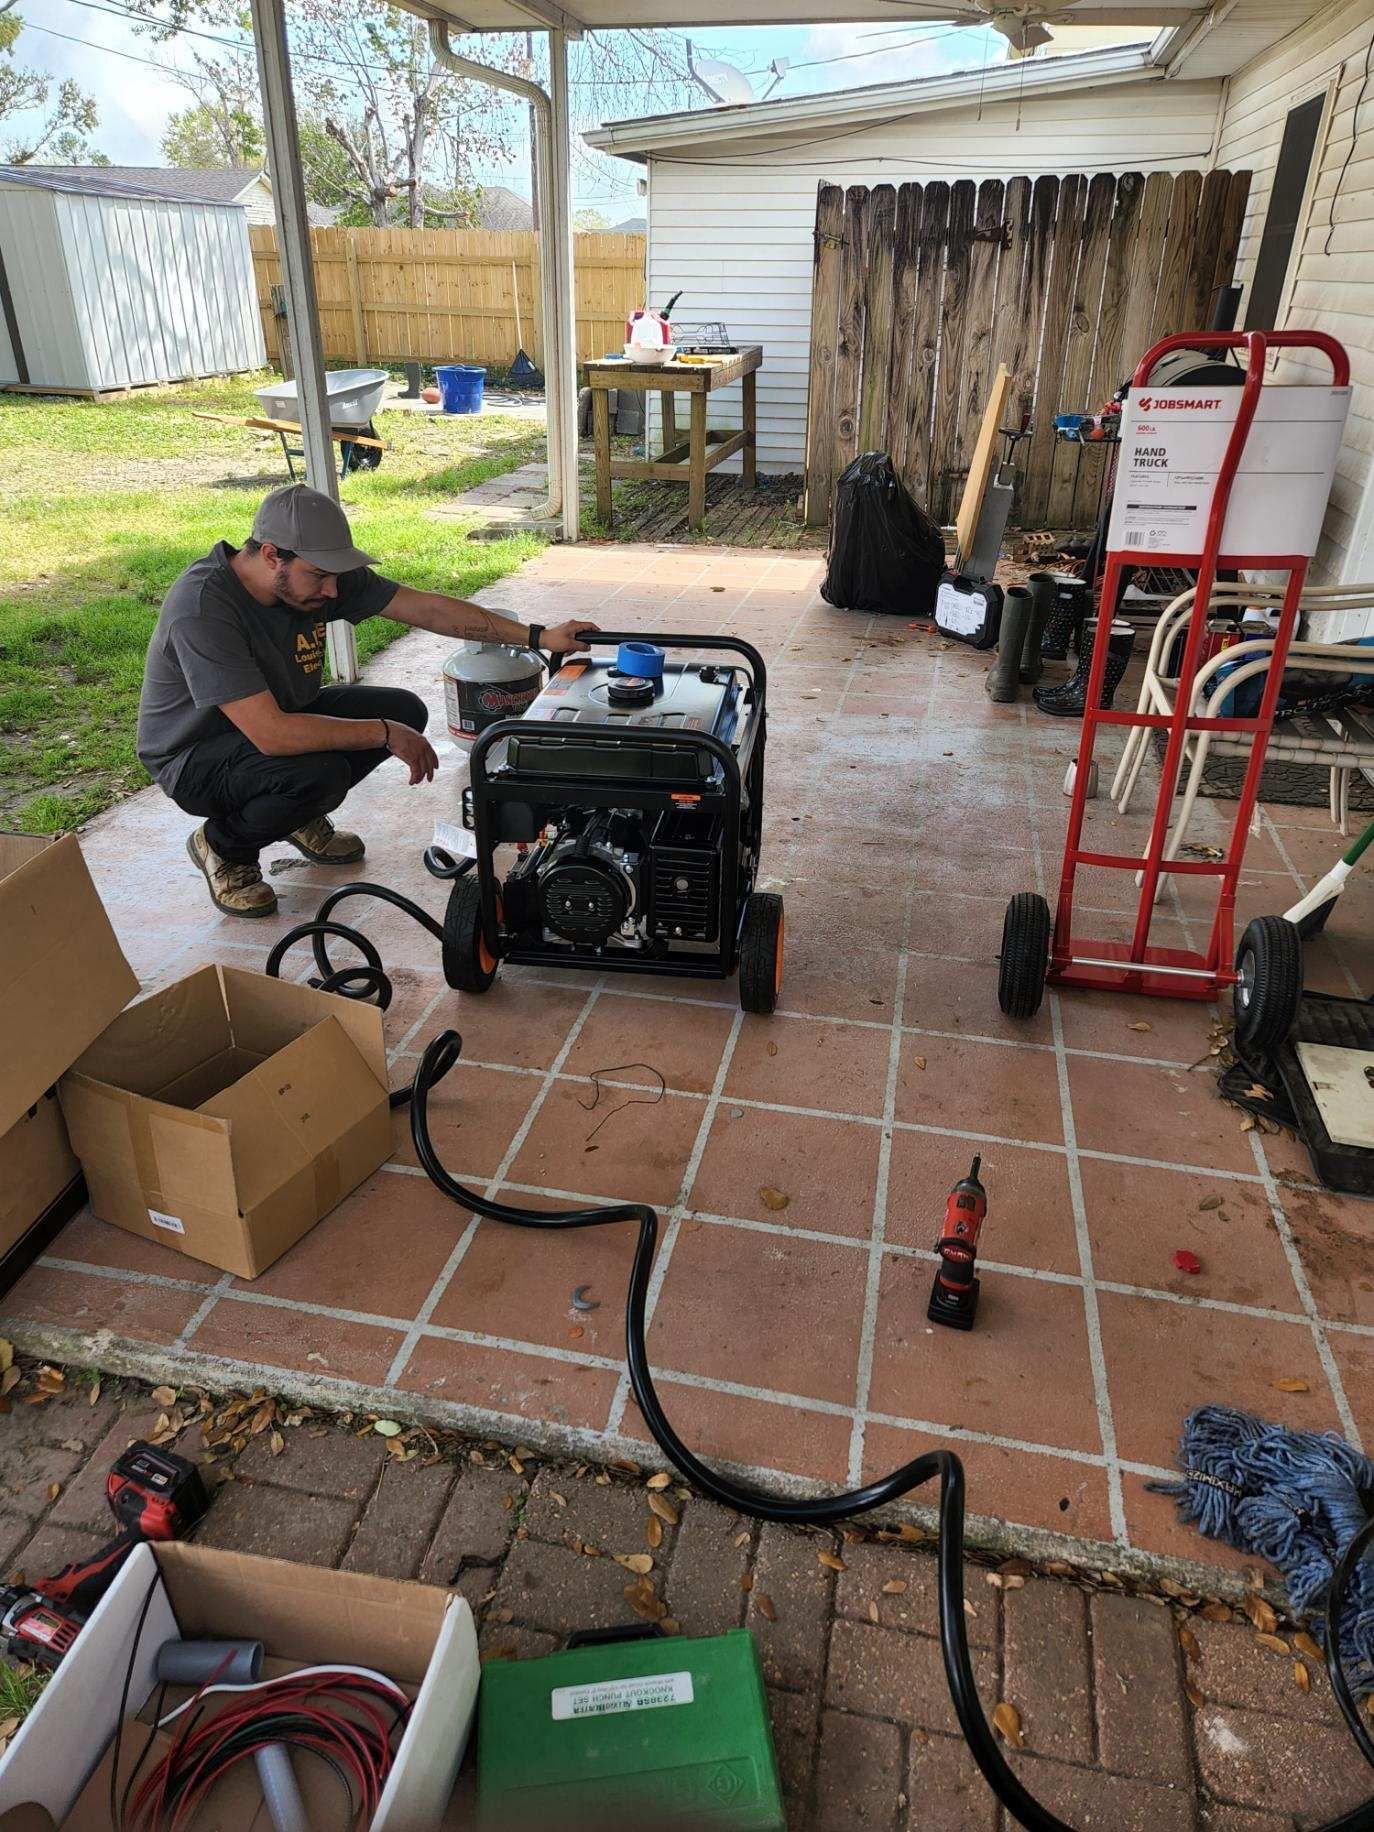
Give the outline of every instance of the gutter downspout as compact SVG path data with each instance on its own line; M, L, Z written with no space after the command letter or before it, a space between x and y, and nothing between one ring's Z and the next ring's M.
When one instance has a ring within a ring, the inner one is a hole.
M552 182L553 164L552 101L547 92L535 82L467 58L452 50L447 22L432 18L427 21L430 50L438 63L451 73L504 90L526 100L532 108L536 133L540 239L539 245L544 347L542 354L546 381L547 447L550 490L547 513L551 517L559 516L565 503L564 468L566 445L563 426L566 396L560 323L562 307L557 280L557 264L551 245L557 234Z

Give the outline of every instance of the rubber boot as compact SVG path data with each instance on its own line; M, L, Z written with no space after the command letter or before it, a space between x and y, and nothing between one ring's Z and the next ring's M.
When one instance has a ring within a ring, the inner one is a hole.
M1017 701L1021 663L1033 609L1032 595L1026 587L1013 585L1006 589L1000 620L997 658L985 679L985 689L993 702L1006 703Z
M1043 673L1042 647L1045 630L1050 617L1057 605L1058 587L1054 576L1046 571L1029 574L1028 587L1032 595L1032 613L1027 629L1020 667L1020 681L1024 684L1033 684L1039 681Z
M1078 666L1073 676L1057 687L1036 689L1034 697L1041 712L1057 716L1082 718L1084 710L1096 631L1097 618L1089 618L1085 623ZM1099 706L1104 710L1112 707L1114 693L1129 665L1134 643L1134 629L1128 622L1115 621L1110 625L1109 646Z
M1089 608L1088 595L1080 580L1051 574L1056 590L1056 602L1046 621L1041 644L1042 659L1063 661L1067 658L1070 639L1076 636L1077 629Z

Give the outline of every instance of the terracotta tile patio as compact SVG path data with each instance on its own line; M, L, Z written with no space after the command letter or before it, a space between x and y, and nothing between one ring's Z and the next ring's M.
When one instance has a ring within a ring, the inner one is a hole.
M699 1450L777 1475L854 1482L945 1439L968 1457L972 1509L1012 1530L1226 1565L1236 1561L1177 1525L1147 1481L1168 1472L1183 1414L1205 1400L1234 1402L1293 1424L1374 1435L1374 1228L1366 1206L1320 1193L1293 1144L1244 1132L1198 1063L1215 1015L1206 1007L1065 994L1020 1028L997 1012L995 957L1006 895L1055 880L1067 805L1060 786L1078 728L984 699L984 658L903 621L839 613L819 599L820 561L799 554L594 546L551 551L490 593L492 602L543 622L580 611L611 627L730 630L761 646L772 670L766 870L788 896L789 958L781 1011L772 1019L742 1018L731 986L508 970L482 1000L446 989L431 938L383 905L351 907L397 973L397 999L386 1019L398 1083L442 1024L465 1033L466 1057L434 1102L434 1136L454 1172L512 1200L648 1198L664 1212L649 1344L669 1409ZM81 1216L2 1304L4 1334L55 1355L389 1408L551 1445L639 1449L645 1432L620 1369L629 1233L587 1232L544 1239L468 1222L420 1176L399 1118L395 1157L262 1278L248 1285ZM278 859L279 917L253 926L216 918L182 852L187 820L152 790L93 824L83 844L128 954L150 985L211 959L251 966L342 877ZM441 744L447 768L428 792L383 769L356 793L347 814L370 840L366 874L442 908L419 860L436 815L449 813L455 757ZM990 1197L979 1324L971 1336L930 1329L924 1312L944 1194L980 1150ZM1283 909L1339 850L1319 810L1266 809L1242 886L1242 916ZM1374 992L1374 879L1356 877L1309 961L1312 984ZM416 686L440 716L441 642L412 636L378 658L370 677ZM1206 906L1191 879L1161 907L1163 929L1197 941ZM1123 935L1127 885L1098 877L1099 932ZM595 1070L642 1060L666 1080L621 1069L589 1116ZM1202 802L1193 838L1222 838L1231 810ZM1104 836L1115 820L1106 798L1092 805L1091 831ZM1199 1254L1200 1276L1174 1271L1179 1246ZM600 1308L572 1307L582 1285Z

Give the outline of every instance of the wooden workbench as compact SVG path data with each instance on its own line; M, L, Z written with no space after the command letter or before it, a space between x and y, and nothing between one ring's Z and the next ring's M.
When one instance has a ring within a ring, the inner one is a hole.
M586 365L592 396L598 518L608 527L612 524L612 479L655 479L688 484L688 525L698 532L704 524L706 474L735 453L742 452L742 481L747 490L755 487L757 419L756 412L756 373L762 361L762 345L745 345L734 354L699 364L676 361L659 365L610 360L592 361ZM660 393L663 418L664 447L657 458L633 460L612 458L609 390ZM742 427L735 431L706 428L707 395L741 381L743 398ZM688 439L679 441L674 396L680 392L691 397Z

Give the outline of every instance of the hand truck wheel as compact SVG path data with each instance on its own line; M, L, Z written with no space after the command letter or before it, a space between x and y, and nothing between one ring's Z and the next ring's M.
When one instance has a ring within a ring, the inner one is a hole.
M1236 958L1237 978L1233 988L1234 1038L1237 1049L1247 1056L1267 1055L1286 1039L1296 1020L1303 989L1303 962L1302 939L1297 927L1282 916L1265 915L1252 920L1242 935Z
M999 970L998 997L1000 1009L1006 1016L1017 1019L1029 1019L1037 1013L1042 1002L1048 967L1051 936L1051 918L1048 904L1042 896L1029 892L1016 894L1009 903L1004 920Z
M747 900L741 934L738 974L739 1003L745 1012L768 1016L775 1010L782 982L784 951L784 913L782 897L774 893L754 891Z
M462 877L454 880L444 915L442 957L445 979L449 986L464 992L479 994L488 990L496 978L499 962L487 947L482 930L480 887L474 877Z

